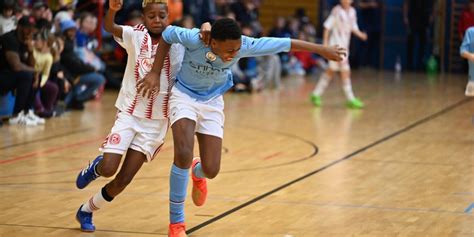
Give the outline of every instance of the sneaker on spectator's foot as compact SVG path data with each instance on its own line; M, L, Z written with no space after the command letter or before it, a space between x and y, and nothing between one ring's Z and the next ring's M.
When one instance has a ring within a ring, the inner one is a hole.
M30 120L36 121L37 124L45 124L45 119L41 118L35 114L33 110L29 110L27 115L26 116L26 117L32 119Z
M85 188L88 184L100 176L100 175L96 173L96 167L99 162L103 159L103 155L99 155L99 156L95 158L95 160L91 163L79 173L76 180L76 184L77 188L81 189Z
M168 237L187 237L186 232L184 231L186 231L185 227L185 223L176 223L172 224L169 224L169 226Z
M474 97L474 81L469 81L466 87L465 95L470 97Z
M81 205L78 210L76 214L76 220L80 223L80 227L81 231L88 232L94 232L95 230L95 226L92 221L92 213L81 211L81 209L83 205Z
M310 99L313 105L314 105L318 107L320 107L322 103L321 98L321 96L316 96L318 95L311 94Z
M196 206L200 206L204 205L205 202L207 197L207 183L206 178L200 178L195 176L194 171L195 166L201 162L199 157L197 157L193 159L193 160L191 168L192 178L193 183L192 194L192 199L194 203Z
M355 99L347 101L346 105L348 108L355 109L362 109L364 106L364 104L360 99L356 98Z
M15 125L17 124L21 125L34 126L38 125L38 122L32 118L29 117L25 115L23 111L21 111L16 117L12 118L9 119L9 124Z

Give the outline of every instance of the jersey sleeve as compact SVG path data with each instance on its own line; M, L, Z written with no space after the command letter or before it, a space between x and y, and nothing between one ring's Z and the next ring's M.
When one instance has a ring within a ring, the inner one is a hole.
M351 29L353 31L360 31L359 29L357 17L357 13L356 13L355 9L352 8L353 15L352 22L353 20L352 24Z
M328 17L325 21L323 25L324 27L324 28L328 29L332 29L334 27L335 21L336 9L333 9Z
M240 57L254 57L274 54L282 52L289 52L291 48L291 38L279 38L269 37L255 38L244 36L242 36L242 44L240 52Z
M130 47L134 44L136 43L133 39L134 28L130 26L123 25L119 26L122 27L122 38L114 37L115 41L121 46L126 49Z
M188 29L180 27L174 26L168 26L162 34L163 39L169 44L178 43L184 46L189 49L194 49L199 48L202 44L202 43L199 36L199 29Z
M474 34L474 27L471 27L467 29L465 33L464 38L460 47L460 54L462 54L464 52L470 52L470 45L472 42L472 41Z

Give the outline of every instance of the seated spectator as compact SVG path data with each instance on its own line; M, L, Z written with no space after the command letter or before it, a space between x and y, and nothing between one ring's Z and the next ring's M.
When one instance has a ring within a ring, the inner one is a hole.
M33 35L36 31L35 26L35 22L33 17L23 16L18 22L17 29L3 35L0 39L0 94L5 94L10 91L14 91L16 95L13 116L10 120L10 124L38 125L44 123L44 119L37 117L32 110L34 99L34 95L33 88L37 88L38 82L38 77L36 76L34 67L35 61L33 54Z
M305 51L302 51L298 52L292 52L291 55L297 59L301 65L305 72L305 74L312 74L315 70L316 65L317 67L317 62L315 56L315 55L310 52ZM305 32L301 31L299 35L298 39L306 41L308 41L308 38Z
M64 102L63 102L68 95L71 91L71 83L73 83L72 79L69 73L65 70L60 61L60 56L64 49L64 40L60 37L56 37L51 47L51 52L53 56L53 64L51 69L50 76L49 80L57 85L58 89L57 103L55 105L54 116L60 116L64 111L66 106Z
M46 29L37 33L34 38L35 42L35 48L33 52L35 60L35 68L39 75L40 80L39 85L39 91L35 97L35 108L36 112L39 116L44 118L48 118L52 116L54 111L54 107L56 103L58 92L58 85L49 79L53 61L53 57L50 48L48 44L48 40L52 38Z
M0 36L15 29L16 27L16 19L14 15L15 4L15 0L3 0L2 4L1 2L0 8L2 11L0 17Z
M38 1L33 4L31 14L35 19L37 21L41 19L44 19L49 21L50 23L52 20L52 11L50 10L46 2L40 1Z
M75 53L74 49L77 27L75 22L71 20L67 20L62 22L61 23L61 30L65 40L64 50L61 54L61 63L67 71L69 71L74 79L73 84L72 92L66 97L65 102L69 108L83 110L85 101L92 99L97 91L105 82L105 78L101 74L97 73L95 68L91 65L84 63Z

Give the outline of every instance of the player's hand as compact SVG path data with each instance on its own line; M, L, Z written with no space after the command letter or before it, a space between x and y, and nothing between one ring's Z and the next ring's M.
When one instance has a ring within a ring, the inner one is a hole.
M109 3L109 9L113 11L117 11L121 10L121 9L123 5L123 0L110 0Z
M150 71L143 79L139 81L137 85L138 89L137 93L142 94L142 97L147 98L151 98L152 95L159 92L160 88L160 79L159 81L160 75L161 74Z
M363 32L360 33L360 38L362 41L366 41L368 38L368 37L367 33Z
M321 53L321 57L322 56L328 60L335 61L341 61L347 57L347 49L344 48L337 45L334 46L326 47L326 50Z
M202 42L207 46L211 45L210 44L211 38L211 29L212 27L210 23L208 22L206 22L201 25L201 26L199 35Z

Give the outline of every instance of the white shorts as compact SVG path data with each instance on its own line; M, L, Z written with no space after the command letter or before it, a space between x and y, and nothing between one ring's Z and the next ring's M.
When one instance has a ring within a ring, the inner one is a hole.
M223 96L219 96L208 101L199 101L186 94L175 87L173 87L169 103L171 126L180 119L186 118L196 122L195 132L199 133L223 138L224 122L225 121Z
M342 71L349 71L350 69L350 67L348 59L347 58L340 62L333 61L329 61L329 69L330 69L337 72Z
M162 146L169 126L169 119L149 119L136 117L125 112L118 111L115 123L111 130L110 134L106 138L104 142L99 150L104 153L125 154L129 148L142 153L146 155L147 161L150 162L158 153Z

